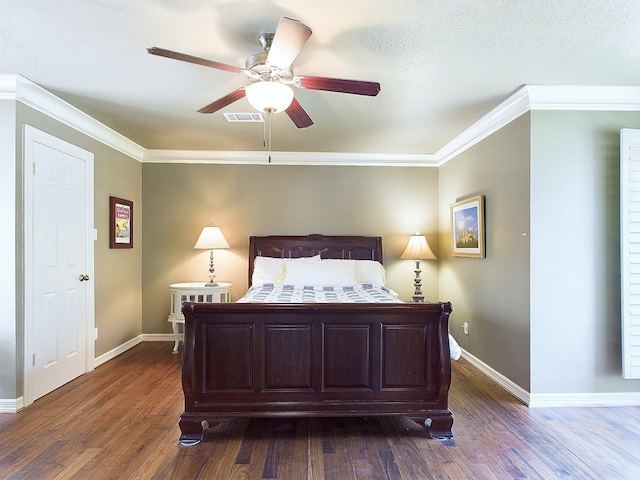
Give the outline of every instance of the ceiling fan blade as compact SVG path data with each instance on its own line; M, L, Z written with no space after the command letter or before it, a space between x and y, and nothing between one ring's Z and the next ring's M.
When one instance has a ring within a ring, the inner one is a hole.
M313 121L306 112L297 100L294 98L291 104L285 111L290 118L293 122L298 128L305 128L313 125Z
M376 96L380 91L380 84L377 82L364 81L312 76L296 76L294 79L294 85L302 88L314 90L320 90L352 94L371 96Z
M310 28L303 24L302 22L285 17L282 17L280 21L274 36L266 61L273 66L282 69L288 69L291 65L306 43L312 32Z
M185 54L164 49L156 47L147 48L148 53L155 55L192 63L209 67L233 73L238 74L244 72L241 68L226 64L206 59Z
M245 97L245 89L246 88L242 87L198 110L198 113L203 113L208 114L213 113L242 98Z

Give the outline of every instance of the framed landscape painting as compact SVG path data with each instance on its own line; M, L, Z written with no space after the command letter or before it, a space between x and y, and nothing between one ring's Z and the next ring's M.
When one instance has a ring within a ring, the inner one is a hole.
M485 258L485 235L484 212L484 196L481 195L460 201L451 205L451 210L453 241L452 256L467 257Z

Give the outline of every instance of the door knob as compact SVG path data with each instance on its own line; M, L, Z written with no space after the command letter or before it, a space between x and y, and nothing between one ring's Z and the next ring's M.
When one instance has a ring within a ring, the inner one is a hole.
M90 277L88 275L84 274L80 274L79 279L81 281L88 281Z

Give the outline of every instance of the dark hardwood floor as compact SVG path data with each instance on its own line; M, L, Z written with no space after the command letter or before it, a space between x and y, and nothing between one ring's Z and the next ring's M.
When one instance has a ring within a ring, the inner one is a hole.
M179 445L178 419L183 407L180 380L180 356L171 354L172 343L143 343L50 394L16 414L0 414L0 478L5 479L314 479L564 479L640 479L640 408L561 408L528 409L463 360L454 363L450 407L454 415L454 438L446 440L429 439L417 425L403 418L318 418L229 420L206 432L204 441L188 448Z

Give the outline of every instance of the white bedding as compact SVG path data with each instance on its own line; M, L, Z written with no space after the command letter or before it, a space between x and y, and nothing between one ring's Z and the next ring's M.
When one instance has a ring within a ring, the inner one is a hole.
M244 297L237 301L241 303L401 303L396 293L386 287L370 284L358 284L338 287L334 286L300 286L281 284L265 284L257 286L252 286Z
M367 283L336 287L300 286L267 283L269 284L253 285L249 290L246 295L239 299L237 303L403 303L394 291L384 286ZM457 361L461 355L461 349L453 337L449 334L450 357Z

